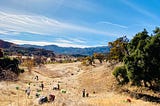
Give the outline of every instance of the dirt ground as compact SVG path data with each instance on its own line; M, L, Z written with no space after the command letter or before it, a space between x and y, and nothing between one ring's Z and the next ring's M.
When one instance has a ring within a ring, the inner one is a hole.
M116 81L115 80L111 74L111 70L106 64L98 64L95 66L82 66L80 62L75 62L77 63L54 64L49 64L41 67L37 67L33 69L32 73L27 72L27 71L19 76L19 80L17 82L13 82L5 81L0 82L0 106L39 106L38 102L39 98L36 98L35 94L39 92L40 96L47 96L50 94L54 94L55 98L54 102L51 102L42 104L42 106L154 106L159 105L148 102L145 102L141 100L137 100L133 99L121 94L117 94L115 91L115 85ZM25 95L25 90L29 85L31 89L31 94L28 98L26 94ZM89 97L82 97L82 90L85 89L88 94L89 92ZM60 90L53 90L53 86L57 85L59 82L60 88ZM44 85L44 89L45 90L41 91L40 85L43 80ZM39 79L38 81L33 78L37 75L38 75ZM125 101L129 98L132 102L127 102ZM61 89L66 91L66 93L62 93ZM15 89L18 88L20 89Z

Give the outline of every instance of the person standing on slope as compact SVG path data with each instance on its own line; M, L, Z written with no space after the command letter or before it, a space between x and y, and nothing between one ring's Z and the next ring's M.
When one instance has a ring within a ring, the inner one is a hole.
M26 90L26 94L27 94L29 98L30 94L31 91L29 86Z
M84 88L82 92L82 97L85 97L85 92L86 92Z
M44 85L42 81L41 84L41 88L43 92L44 86Z

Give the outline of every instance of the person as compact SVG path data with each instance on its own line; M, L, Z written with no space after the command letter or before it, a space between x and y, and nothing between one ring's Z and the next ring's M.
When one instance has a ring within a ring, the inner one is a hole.
M87 97L89 97L89 93L87 91L86 96Z
M43 91L44 85L42 81L41 86L42 91Z
M27 94L29 98L30 94L31 91L29 86L26 90L26 94Z
M35 96L37 97L35 98L39 98L40 94L37 92Z
M59 82L57 85L57 88L59 91L60 87Z
M82 93L82 97L85 97L85 89L83 89Z
M51 102L55 100L55 95L51 94L49 96L49 101Z
M38 82L39 79L37 74L35 78Z

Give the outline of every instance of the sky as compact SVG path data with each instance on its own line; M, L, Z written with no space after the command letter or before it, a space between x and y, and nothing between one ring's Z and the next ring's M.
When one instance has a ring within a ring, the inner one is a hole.
M159 11L160 9L160 5L159 0L0 0L0 39L19 44L45 45L56 45L64 47L78 47L82 48L87 47L104 46L122 36L127 36L130 40L137 33L142 31L145 27L150 34L155 28L160 26L160 15Z

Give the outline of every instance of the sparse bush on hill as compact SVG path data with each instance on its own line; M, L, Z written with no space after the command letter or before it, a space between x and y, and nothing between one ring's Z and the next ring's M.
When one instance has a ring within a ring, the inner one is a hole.
M94 60L93 56L87 56L84 61L86 61L86 64L91 65L93 64Z
M87 66L88 65L86 61L87 60L83 60L81 64L85 66Z
M28 59L24 60L23 65L27 67L28 71L31 72L32 70L32 69L36 64L34 60L30 58L26 58Z
M103 54L99 53L94 53L93 55L94 59L98 59L101 64L103 60L104 62L105 56Z
M93 56L88 56L82 59L82 64L85 65L91 65L95 64L95 59L99 60L100 64L101 63L106 59L104 54L98 53L94 53Z

